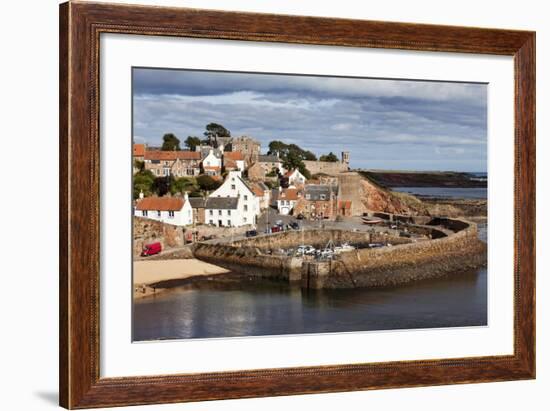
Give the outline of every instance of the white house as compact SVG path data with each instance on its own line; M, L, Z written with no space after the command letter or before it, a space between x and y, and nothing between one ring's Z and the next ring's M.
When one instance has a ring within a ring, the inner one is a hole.
M210 149L207 155L202 161L202 166L205 174L213 176L221 174L222 162L222 157L215 154L214 149Z
M144 198L140 195L140 199L137 203L134 214L135 216L147 218L178 226L182 226L191 225L193 222L193 211L187 193L186 193L184 197L156 197L156 196Z
M239 208L239 197L210 197L206 199L205 206L205 223L208 224L220 227L237 227L243 225L241 210Z
M307 179L305 177L298 169L288 171L289 172L285 173L285 177L288 178L289 185L300 186L306 185L305 184Z
M299 198L300 194L297 188L292 187L292 188L281 189L278 194L277 200L276 200L278 212L282 215L286 215L290 214L297 202Z
M233 226L239 226L256 223L257 217L260 213L260 200L251 188L241 177L241 171L230 171L222 185L216 190L210 194L209 199L214 198L237 198L237 207L233 213L237 213L235 217L232 221ZM209 210L216 210L212 208L209 209L207 204L205 219L208 224L210 217Z

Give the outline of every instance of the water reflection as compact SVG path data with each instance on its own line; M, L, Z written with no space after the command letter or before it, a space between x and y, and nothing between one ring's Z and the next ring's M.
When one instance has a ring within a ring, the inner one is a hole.
M165 295L139 301L134 305L134 340L243 336L377 330L485 325L487 321L486 312L486 269L476 272L462 273L458 276L426 281L407 286L378 289L321 290L303 290L282 284L250 281L244 285L230 281L226 282L210 281L188 287L183 287Z
M136 301L134 305L134 340L174 339L298 334L311 333L384 330L465 326L481 326L487 324L487 272L485 268L476 271L464 272L438 279L424 281L404 286L373 289L315 290L305 290L282 283L250 278L243 282L241 275L231 275L223 279L214 279L202 281L153 298ZM480 238L486 240L486 224L479 224Z

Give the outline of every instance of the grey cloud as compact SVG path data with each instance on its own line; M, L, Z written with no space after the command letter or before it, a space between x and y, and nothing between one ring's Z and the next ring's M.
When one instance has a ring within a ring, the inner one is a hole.
M189 135L200 135L208 122L223 123L234 135L247 134L259 138L264 149L270 140L279 139L295 143L318 154L330 151L340 152L344 147L352 152L352 166L368 168L404 168L484 171L486 167L486 86L477 84L431 83L375 80L355 80L348 84L341 79L208 73L181 71L135 70L134 75L134 135L152 144L159 144L162 134L172 131L183 140Z

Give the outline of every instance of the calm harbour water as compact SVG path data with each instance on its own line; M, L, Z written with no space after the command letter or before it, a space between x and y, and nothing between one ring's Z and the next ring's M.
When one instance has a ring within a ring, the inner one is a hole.
M133 311L134 341L152 340L272 335L429 328L468 326L482 326L487 324L487 272L485 268L403 286L374 289L325 290L304 290L277 282L251 280L244 282L202 281L152 298L135 301ZM486 242L486 226L480 223L480 238Z
M485 187L464 188L458 187L393 187L392 190L402 192L423 196L451 198L480 199L487 199L487 188Z

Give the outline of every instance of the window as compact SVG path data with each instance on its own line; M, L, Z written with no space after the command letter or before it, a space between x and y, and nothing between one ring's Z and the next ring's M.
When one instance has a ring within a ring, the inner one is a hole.
M222 210L219 210L218 213L219 216L223 215L222 214Z
M232 190L235 190L236 188L235 184L232 184L231 187Z
M321 194L320 197L321 200L325 200L326 198L325 194Z
M231 214L231 210L227 210L227 215L230 216Z
M213 210L209 210L209 215L212 216L213 216Z
M227 226L230 227L231 227L231 220L227 220Z
M248 206L246 205L244 205L244 211L248 211Z
M244 195L244 201L247 201L248 199L248 195Z
M231 180L233 183L235 181L235 177L232 177ZM232 187L234 187L233 185Z
M213 225L214 224L213 220L209 220L209 224Z
M246 223L247 222L247 218L245 217L243 217L243 221Z
M161 211L159 210L157 210L157 217L161 217Z
M147 210L143 210L142 212L142 216L146 217L148 214Z
M169 218L173 218L175 216L175 212L173 211L169 211L168 214Z

